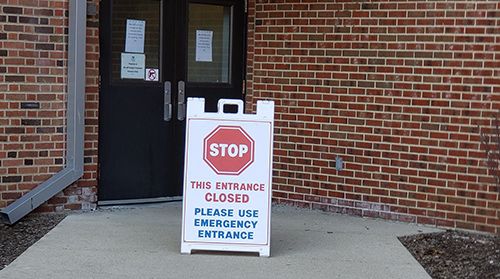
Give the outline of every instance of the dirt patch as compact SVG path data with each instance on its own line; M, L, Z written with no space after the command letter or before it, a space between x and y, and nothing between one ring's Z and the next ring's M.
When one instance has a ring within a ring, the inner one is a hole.
M1 270L13 261L27 249L41 238L66 217L64 214L31 214L13 225L0 224L0 270Z
M446 232L423 234L402 237L398 238L426 270L432 278L500 278L500 236L491 236L466 232L452 231L446 231Z

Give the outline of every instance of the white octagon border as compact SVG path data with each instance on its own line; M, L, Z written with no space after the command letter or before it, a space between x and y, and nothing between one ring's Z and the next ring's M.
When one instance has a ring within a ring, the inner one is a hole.
M219 125L210 133L204 138L203 151L203 159L217 175L239 175L245 170L254 162L255 142L246 132L242 127L238 126ZM251 157L249 161L236 172L231 172L219 171L212 163L207 157L207 141L222 128L226 129L239 130L242 134L251 144L250 151L251 149Z

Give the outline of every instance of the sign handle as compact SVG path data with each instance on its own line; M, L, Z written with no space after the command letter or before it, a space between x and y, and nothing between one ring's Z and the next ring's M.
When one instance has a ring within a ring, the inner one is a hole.
M223 114L224 112L224 106L229 105L233 105L238 107L237 114L243 114L243 107L244 105L242 100L236 99L220 99L218 102L218 112L219 114Z

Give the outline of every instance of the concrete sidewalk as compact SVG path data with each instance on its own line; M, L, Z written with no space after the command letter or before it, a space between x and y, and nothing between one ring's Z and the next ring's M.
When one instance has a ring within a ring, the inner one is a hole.
M0 278L190 278L430 278L425 271L398 240L396 236L435 231L434 229L408 224L339 215L280 206L273 208L272 223L271 258L263 258L245 255L209 254L180 255L181 202L154 205L101 210L90 213L70 215L43 238L12 263L0 272Z

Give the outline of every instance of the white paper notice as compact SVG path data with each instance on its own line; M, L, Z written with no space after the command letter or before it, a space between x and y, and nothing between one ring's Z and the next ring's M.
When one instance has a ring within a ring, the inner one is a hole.
M213 35L213 31L205 30L197 30L196 33L196 58L195 58L197 62L212 62L212 49Z
M146 22L141 20L133 20L127 19L126 33L125 52L140 53L144 53L145 26Z
M121 53L121 79L145 79L145 54L141 54Z

